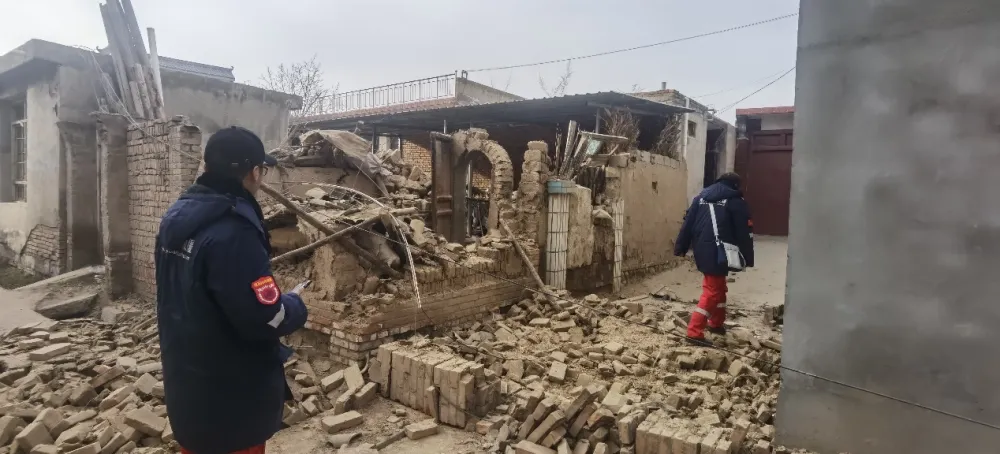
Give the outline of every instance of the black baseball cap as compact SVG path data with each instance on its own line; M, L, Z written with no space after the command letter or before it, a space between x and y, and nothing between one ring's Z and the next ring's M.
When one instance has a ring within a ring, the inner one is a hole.
M244 176L256 166L273 166L277 164L276 159L266 153L263 143L258 136L248 129L236 125L216 131L209 139L205 147L204 158L207 169L211 171L236 176Z

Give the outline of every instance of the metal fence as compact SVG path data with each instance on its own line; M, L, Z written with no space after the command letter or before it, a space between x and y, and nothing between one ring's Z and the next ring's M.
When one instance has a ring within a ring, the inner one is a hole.
M439 76L370 88L334 94L330 102L323 107L324 113L336 113L377 108L443 98L454 97L456 92L456 74Z

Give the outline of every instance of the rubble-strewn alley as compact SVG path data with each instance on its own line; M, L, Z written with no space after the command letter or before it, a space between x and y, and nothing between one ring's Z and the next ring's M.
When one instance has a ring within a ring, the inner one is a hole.
M648 295L613 302L592 294L578 301L563 293L553 306L541 294L524 300L492 318L441 331L434 337L419 335L384 345L363 363L338 368L316 347L316 336L296 335L289 340L298 353L285 367L295 400L286 406L284 423L315 428L310 436L323 438L321 453L339 446L385 448L405 437L412 440L435 435L445 425L480 434L473 445L456 448L465 452L568 453L659 452L771 452L780 344L772 330L733 329L719 342L727 351L682 345L672 327L679 322L666 301ZM175 447L166 418L154 319L148 311L105 311L104 320L78 319L20 327L6 334L0 353L0 443L8 453L67 453L172 452Z

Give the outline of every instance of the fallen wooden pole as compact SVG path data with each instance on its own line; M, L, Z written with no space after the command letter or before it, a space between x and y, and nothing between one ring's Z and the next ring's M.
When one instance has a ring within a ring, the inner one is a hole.
M499 223L504 232L510 239L524 264L528 269L537 287L550 303L555 307L556 297L545 291L545 285L532 262L518 240L503 219L499 219Z
M271 259L271 264L279 263L294 257L305 254L341 238L354 230L366 229L382 218L384 224L384 217L387 213L383 212L378 215L371 217L356 225L346 227L335 233L319 240ZM394 215L400 215L413 214L417 212L416 207L406 208L407 209L395 210L391 213Z
M327 235L335 235L337 232L300 208L279 192L267 184L261 183L261 189L264 193L273 198L308 223ZM355 243L346 238L341 237L337 240L339 244L350 252L369 262L373 266L377 268L384 273L395 279L401 278L402 274L397 271L378 261L374 255L363 249Z

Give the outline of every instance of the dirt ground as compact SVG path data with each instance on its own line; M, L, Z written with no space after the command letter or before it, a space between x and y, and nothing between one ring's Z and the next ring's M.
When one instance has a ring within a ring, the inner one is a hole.
M780 305L784 299L787 246L785 238L762 237L756 241L756 266L746 272L733 275L736 281L729 284L729 304L732 323L755 330L765 330L762 314L764 305ZM632 296L648 294L666 286L683 302L664 302L671 309L677 311L690 311L701 292L701 277L692 262L687 261L680 266L627 285L622 294ZM442 426L440 434L417 441L403 439L378 452L392 454L465 454L489 452L489 437ZM365 416L365 424L352 430L363 434L352 446L362 443L377 443L407 425L430 417L399 404L379 397L376 402L359 411ZM328 436L319 425L322 414L277 434L268 444L268 452L279 454L312 454L336 452L326 441ZM611 320L609 326L604 329L606 340L619 340L633 345L662 342L649 336L648 330ZM404 409L407 415L398 422L389 422L394 409Z
M762 323L758 325L755 321L762 321L764 305L778 305L784 303L787 255L787 237L757 237L755 243L755 266L744 272L729 275L736 281L728 284L729 291L727 305L733 320L752 328L763 327ZM702 275L698 272L692 260L687 260L678 267L626 285L622 293L628 297L656 292L665 285L682 300L694 302L700 297ZM691 310L695 304L674 304L676 309Z
M37 282L43 279L43 276L33 275L25 272L13 266L7 265L0 265L0 288L8 289L10 290Z

